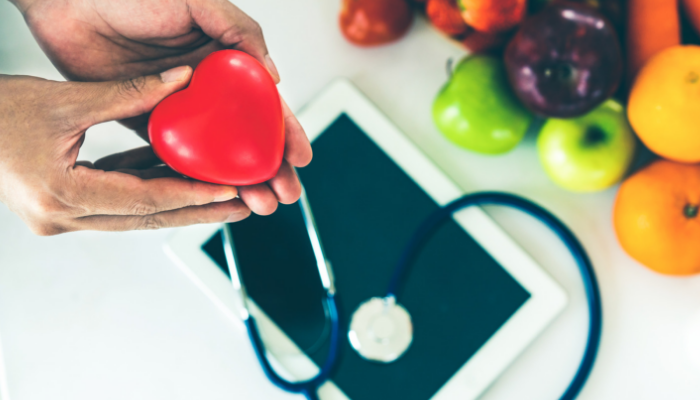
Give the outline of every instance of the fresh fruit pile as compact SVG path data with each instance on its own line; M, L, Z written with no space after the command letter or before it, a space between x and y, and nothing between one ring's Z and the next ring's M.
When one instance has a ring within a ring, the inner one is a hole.
M620 41L622 21L622 0L581 0L577 1L517 0L343 0L340 22L342 32L350 42L363 46L372 46L396 41L408 32L417 8L441 32L466 48L471 54L458 64L449 81L438 95L433 108L433 116L438 129L451 141L468 150L493 155L505 153L516 147L532 124L543 125L538 147L544 169L554 182L569 190L587 192L608 188L621 180L632 162L636 141L627 121L624 104L610 99L619 89L625 72Z
M537 147L544 170L554 182L569 190L581 192L599 191L618 183L626 173L633 160L635 145L634 135L628 123L622 103L612 99L620 85L624 72L622 51L616 28L600 9L586 3L555 1L529 14L521 12L527 4L521 1L459 0L464 20L469 20L465 14L467 10L485 10L476 26L490 35L495 30L508 33L508 40L504 49L491 48L489 53L472 53L458 67L435 101L433 115L437 126L450 140L467 149L481 153L500 154L513 149L524 136L533 120L542 126ZM489 59L492 71L490 77L474 68L465 67ZM502 21L495 18L498 7L505 9ZM430 6L437 1L428 0L427 9L430 17Z
M653 153L662 158L637 171L622 184L614 207L614 224L621 246L634 258L655 271L680 275L700 273L700 163L700 140L700 29L700 0L344 0L341 22L345 36L356 45L378 45L399 39L409 30L414 13L410 9L417 8L438 30L466 48L470 54L458 64L432 106L435 125L450 140L465 149L484 154L502 154L516 147L529 129L538 128L537 151L545 172L558 185L574 192L591 192L610 188L624 179L628 173L640 141Z

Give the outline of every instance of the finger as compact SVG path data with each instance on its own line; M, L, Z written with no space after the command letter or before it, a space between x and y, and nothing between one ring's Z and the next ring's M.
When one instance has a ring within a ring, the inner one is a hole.
M83 216L99 214L104 215L136 215L141 216L178 209L190 206L197 206L230 200L238 196L236 187L206 183L182 178L163 178L146 180L135 176L115 171L94 170L79 166L71 171L73 200L80 209Z
M301 194L301 184L297 175L293 168L288 162L284 161L281 166L276 176L268 182L269 187L271 188L280 203L287 204L291 204L297 201Z
M117 172L124 173L138 177L146 180L150 179L167 178L183 178L183 175L176 172L169 167L165 166L159 166L155 167L146 169L119 169L115 171Z
M121 81L93 83L83 83L79 84L82 89L78 91L80 107L78 120L82 122L83 128L104 122L129 118L141 115L151 111L158 103L171 94L186 87L192 75L192 69L188 66L181 66L164 72L159 75L152 75Z
M269 54L260 25L228 0L193 0L189 2L191 16L197 25L210 37L215 39L223 45L243 51L251 55L267 68L276 83L279 83L280 79L277 69Z
M122 169L143 169L150 168L163 163L155 154L151 146L146 146L122 152L110 155L96 161L95 164L95 168L107 171L112 171Z
M250 210L239 198L230 201L200 206L195 206L144 216L114 216L106 215L90 216L77 219L72 223L76 226L71 230L121 231L169 228L201 224L231 222L237 222L246 218L250 215Z
M251 210L253 212L259 215L270 215L276 211L278 204L278 199L267 184L263 183L263 184L241 187L239 189L239 195L241 199Z
M299 167L303 167L309 164L313 156L311 145L307 136L303 128L284 100L282 98L282 105L285 123L285 158L292 166Z

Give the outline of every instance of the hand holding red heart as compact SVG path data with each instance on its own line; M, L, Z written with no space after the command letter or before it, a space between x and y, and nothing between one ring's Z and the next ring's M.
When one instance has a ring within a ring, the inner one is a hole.
M24 15L35 37L59 71L69 79L79 81L102 81L135 79L143 75L156 74L181 65L197 66L208 54L221 49L237 49L249 54L265 66L277 83L279 78L276 68L270 57L259 24L227 0L125 0L117 2L102 0L89 1L13 0ZM237 188L240 198L248 208L259 214L269 214L275 210L278 202L289 203L296 201L300 193L300 184L292 166L301 167L309 163L312 157L310 144L298 122L283 100L282 107L285 129L284 158L277 175L265 183ZM108 159L121 168L124 163L148 164L157 159L147 149L138 149ZM143 109L141 115L134 114L120 121L143 137L147 138L147 126L150 110ZM192 220L188 223L204 222L210 218L202 213L200 221ZM170 192L164 196L176 196Z
M132 80L100 83L54 82L36 78L0 76L0 128L0 200L21 217L36 234L49 235L78 230L101 230L112 231L159 228L209 222L237 221L248 216L250 211L240 199L236 199L238 192L235 187L199 182L183 178L172 170L162 166L149 147L107 157L93 164L77 162L78 153L88 127L102 122L126 118L148 112L165 97L184 87L191 78L190 67L180 67L162 74Z

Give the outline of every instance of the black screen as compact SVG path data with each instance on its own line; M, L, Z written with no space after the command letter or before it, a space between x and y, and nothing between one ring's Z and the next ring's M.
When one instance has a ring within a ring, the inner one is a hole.
M391 364L372 363L360 358L349 345L346 333L351 315L360 303L372 297L384 296L394 267L403 247L420 223L439 206L408 176L346 115L342 115L313 143L314 159L310 165L298 171L306 189L324 247L335 273L343 335L341 360L331 379L353 400L427 400L526 302L530 295L452 219L444 224L426 246L412 268L412 272L398 299L410 312L414 326L414 341L403 357ZM231 226L244 280L250 295L265 312L319 365L323 362L327 349L317 343L324 333L325 321L321 300L322 290L314 259L298 205L281 206L275 214L265 217L255 216ZM204 245L204 250L227 272L219 234Z

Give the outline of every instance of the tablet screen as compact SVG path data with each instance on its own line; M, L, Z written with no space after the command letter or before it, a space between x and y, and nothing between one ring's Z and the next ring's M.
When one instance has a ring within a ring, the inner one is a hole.
M298 171L307 193L325 251L335 273L343 335L340 363L331 378L352 400L426 400L433 396L527 300L530 294L520 285L452 219L444 224L426 246L415 263L398 299L410 313L414 326L414 341L402 358L388 365L365 361L350 347L346 333L352 312L368 298L384 296L393 270L402 249L421 222L440 207L346 115L342 115L313 142L314 160L309 166ZM325 341L327 330L321 300L322 290L315 263L298 205L281 206L274 215L266 217L252 216L246 220L232 225L235 245L244 279L251 297L284 332L320 366L326 355ZM204 245L204 250L227 272L219 234Z

